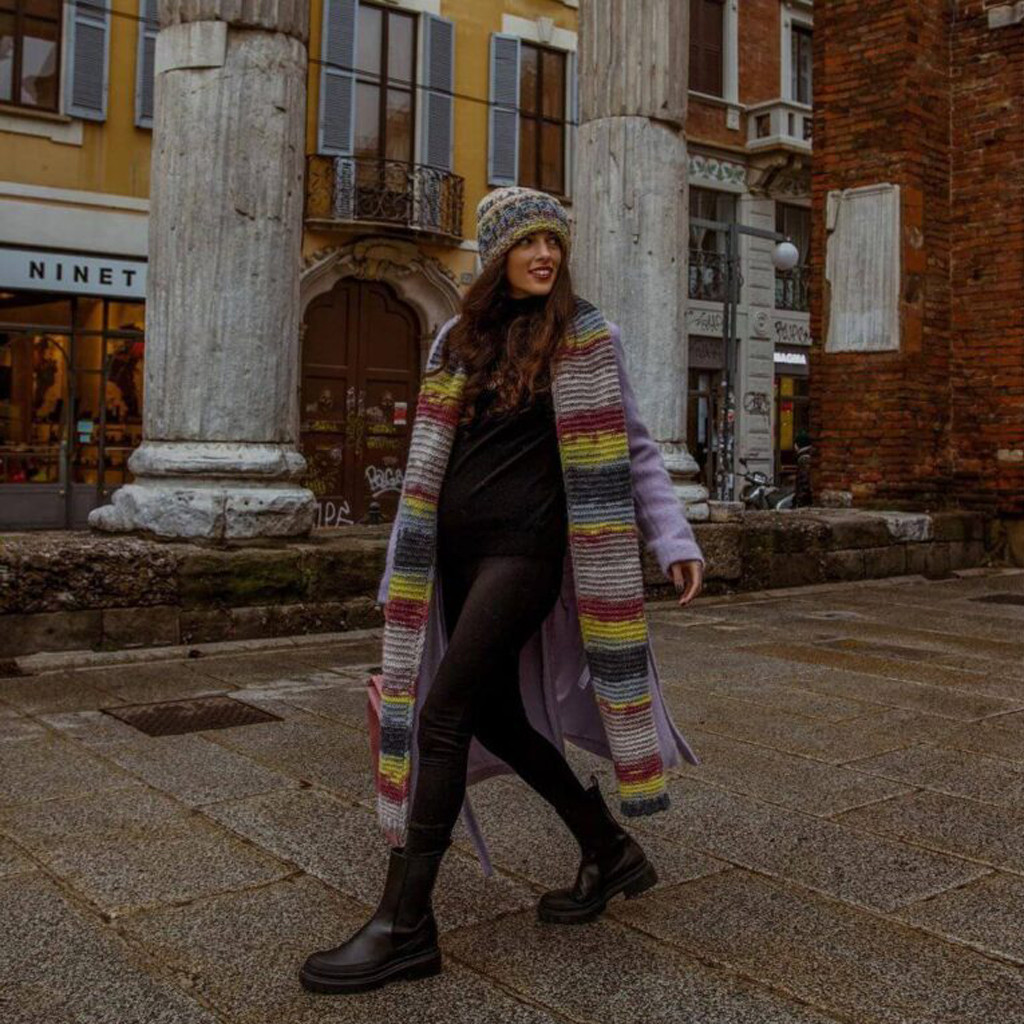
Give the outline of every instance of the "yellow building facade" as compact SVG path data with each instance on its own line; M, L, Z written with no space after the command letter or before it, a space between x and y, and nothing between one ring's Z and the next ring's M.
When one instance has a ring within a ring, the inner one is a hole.
M496 185L518 183L556 193L570 209L576 96L577 0L311 0L302 277L300 436L323 527L390 515L398 498L421 368L430 341L478 270L473 214L479 198ZM0 0L0 529L81 527L88 513L131 477L126 462L142 437L149 173L157 43L156 0Z

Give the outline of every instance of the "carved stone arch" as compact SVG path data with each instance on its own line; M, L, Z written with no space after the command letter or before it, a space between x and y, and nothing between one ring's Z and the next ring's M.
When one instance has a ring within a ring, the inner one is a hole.
M460 310L461 300L454 273L436 258L425 254L413 242L385 237L367 237L341 245L322 248L304 258L300 286L300 309L304 311L315 297L328 291L341 279L352 277L363 280L385 282L414 310L419 320L419 342L421 366L425 365L430 346L440 326Z

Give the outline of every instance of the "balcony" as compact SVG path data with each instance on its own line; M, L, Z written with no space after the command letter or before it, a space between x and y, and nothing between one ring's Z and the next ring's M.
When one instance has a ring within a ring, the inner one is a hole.
M748 108L748 133L747 150L754 153L778 150L807 154L812 152L813 119L811 105L781 100L775 100Z
M726 301L726 256L722 253L690 248L689 253L688 276L688 294L690 299L722 302Z
M397 228L443 242L461 242L464 178L436 167L400 161L314 155L307 156L305 220L308 226L319 227L361 226Z
M776 271L775 286L775 309L799 312L808 312L810 308L810 293L809 289L811 274L809 267L799 267L789 271Z

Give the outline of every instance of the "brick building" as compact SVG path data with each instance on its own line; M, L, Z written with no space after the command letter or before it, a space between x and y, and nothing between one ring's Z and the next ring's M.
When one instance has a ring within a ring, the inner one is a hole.
M981 509L1024 524L1024 5L997 0L833 0L816 8L812 279L812 431L817 444L816 489L849 492L855 504L921 507L953 504Z

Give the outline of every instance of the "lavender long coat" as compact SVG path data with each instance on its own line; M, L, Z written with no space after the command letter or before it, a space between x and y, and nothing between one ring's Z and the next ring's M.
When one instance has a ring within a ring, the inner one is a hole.
M566 550L561 595L520 654L520 685L527 714L531 724L562 752L566 741L611 760L610 749L594 696L580 630L572 572L571 552ZM637 522L648 549L668 579L670 565L677 560L704 560L691 528L676 497L659 450L639 416L636 401L624 368L620 328L608 321L619 369L628 439ZM416 686L415 723L447 646L440 577L436 574L428 614L425 647ZM488 849L472 810L468 787L490 776L514 772L512 768L473 739L469 753L466 796L461 813L474 843L484 875L493 874ZM665 767L678 766L681 756L696 766L700 761L672 720L663 697L653 650L648 640L649 674L657 734ZM393 562L396 532L393 528L388 547L385 571L379 586L378 603L385 603ZM414 726L411 751L411 794L415 791L418 763L417 730ZM433 346L437 346L456 318L450 319L440 330Z

